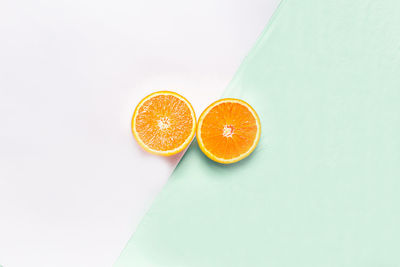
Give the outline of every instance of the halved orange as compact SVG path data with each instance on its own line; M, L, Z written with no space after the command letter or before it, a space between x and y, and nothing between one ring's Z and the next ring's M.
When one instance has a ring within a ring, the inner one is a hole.
M159 91L149 95L139 102L135 110L132 119L132 131L135 138L141 147L147 151L154 154L166 156L177 154L186 148L192 140L194 136L196 128L196 117L192 106L184 97L174 92L166 91Z
M220 163L227 164L233 163L241 160L251 154L259 142L261 131L261 126L259 118L254 109L247 102L237 99L227 98L216 101L206 108L199 118L197 129L197 140L200 148L206 156L215 161Z

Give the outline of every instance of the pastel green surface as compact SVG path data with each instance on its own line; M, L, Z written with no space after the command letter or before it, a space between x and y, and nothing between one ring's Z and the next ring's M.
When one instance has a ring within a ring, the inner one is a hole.
M251 104L259 114L262 122L262 136L258 147L249 158L229 166L217 164L205 157L194 142L147 214L118 260L114 267L234 267L238 266L305 267L337 266L344 267L400 266L400 10L400 0L300 0L284 0L255 46L243 63L224 95L243 99Z

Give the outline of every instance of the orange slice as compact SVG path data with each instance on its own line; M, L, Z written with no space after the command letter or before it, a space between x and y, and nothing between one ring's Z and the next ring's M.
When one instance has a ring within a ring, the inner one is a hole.
M147 151L154 154L166 156L177 154L187 147L192 140L194 136L196 128L196 117L192 106L184 97L176 93L167 91L160 91L149 95L139 102L135 110L132 119L132 131L135 138L141 147Z
M251 154L259 142L261 131L261 127L259 117L253 108L247 102L237 99L232 99L228 98L219 100L211 104L200 116L197 129L197 140L202 151L211 159L219 163L228 164L239 161Z

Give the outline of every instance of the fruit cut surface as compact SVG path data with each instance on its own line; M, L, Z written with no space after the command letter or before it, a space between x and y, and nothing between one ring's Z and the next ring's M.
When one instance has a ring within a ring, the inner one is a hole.
M242 100L236 99L221 99L210 105L200 116L197 129L197 140L202 151L211 159L217 162L227 164L233 163L241 160L248 156L255 148L259 140L261 132L261 127L259 117L253 108L247 103Z
M149 95L142 100L136 108L132 118L132 131L135 138L142 148L151 153L166 156L173 155L180 152L188 146L194 136L196 128L196 118L195 113L190 103L182 96L176 93L168 91L160 91Z

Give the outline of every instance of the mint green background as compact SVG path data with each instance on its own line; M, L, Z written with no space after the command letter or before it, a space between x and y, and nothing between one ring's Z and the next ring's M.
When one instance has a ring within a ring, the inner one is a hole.
M223 96L242 98L250 103L260 115L262 122L262 136L259 146L250 157L234 165L220 165L211 161L202 154L195 141L191 146L116 263L114 267L181 267L234 267L238 266L305 267L373 267L400 266L400 1L396 0L301 0L284 0L255 46L245 60Z

